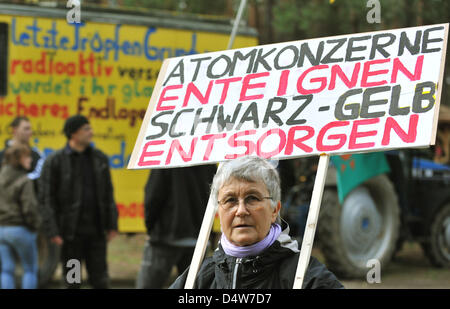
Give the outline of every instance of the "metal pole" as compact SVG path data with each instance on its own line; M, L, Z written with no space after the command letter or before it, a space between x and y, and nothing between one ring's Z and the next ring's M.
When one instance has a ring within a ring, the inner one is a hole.
M243 12L246 6L246 0L241 0L237 15L233 25L232 31L230 37L228 44L227 49L231 49L233 45L237 31L238 28L242 17Z

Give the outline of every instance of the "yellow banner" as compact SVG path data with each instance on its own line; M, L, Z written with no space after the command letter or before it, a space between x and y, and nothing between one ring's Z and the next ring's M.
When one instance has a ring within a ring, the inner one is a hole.
M65 119L73 114L82 114L89 118L93 127L95 145L109 156L114 188L114 193L119 212L119 228L121 232L145 232L143 203L144 187L150 171L125 170L129 159L163 59L173 57L226 49L229 34L132 25L89 22L78 24L68 24L66 20L35 17L0 15L0 22L8 24L8 52L7 97L0 97L0 144L10 137L8 125L16 115L24 115L30 118L34 131L32 144L45 156L65 145L66 139L62 132ZM258 44L255 37L237 36L234 46L239 48Z

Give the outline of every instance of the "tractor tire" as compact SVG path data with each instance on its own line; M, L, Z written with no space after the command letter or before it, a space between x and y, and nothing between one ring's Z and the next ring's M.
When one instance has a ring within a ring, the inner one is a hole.
M343 206L339 204L338 196L335 188L326 188L323 194L322 204L318 224L318 245L325 258L327 266L340 278L365 278L368 271L368 261L375 259L379 261L381 267L386 266L390 261L395 250L400 228L400 210L397 197L393 186L388 177L383 174L370 179L350 192L344 201Z
M432 264L437 267L450 267L450 202L441 207L436 213L433 217L427 231L427 241L420 243L423 249L425 254Z
M51 280L55 272L60 261L60 253L61 247L51 242L43 233L39 233L37 239L38 251L39 261L38 284L39 288L44 288Z

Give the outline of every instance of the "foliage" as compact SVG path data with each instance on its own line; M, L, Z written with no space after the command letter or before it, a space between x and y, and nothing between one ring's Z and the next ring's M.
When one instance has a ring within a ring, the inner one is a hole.
M273 27L276 33L276 41L294 40L317 37L379 30L448 22L450 18L450 6L449 1L441 0L426 1L422 0L380 0L381 8L381 23L368 24L366 17L372 6L367 7L367 1L359 0L337 0L333 1L325 0L278 0L273 8L274 14Z

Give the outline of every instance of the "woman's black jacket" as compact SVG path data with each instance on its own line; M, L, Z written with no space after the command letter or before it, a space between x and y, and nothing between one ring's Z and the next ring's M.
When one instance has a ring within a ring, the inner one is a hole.
M298 243L288 235L289 227L283 222L284 229L276 241L259 255L254 257L242 258L242 259L229 256L225 254L220 244L211 257L206 258L200 268L195 281L194 288L205 289L292 289L296 272L299 256ZM327 289L344 288L335 276L322 264L315 258L311 256L308 268L303 281L303 288L310 289ZM184 288L188 272L188 268L172 285L170 288L180 289Z

